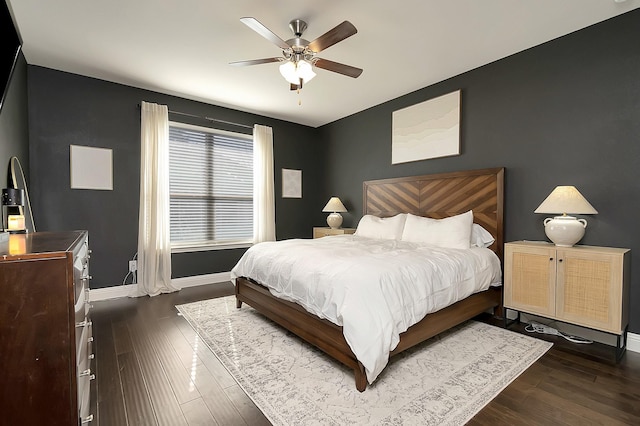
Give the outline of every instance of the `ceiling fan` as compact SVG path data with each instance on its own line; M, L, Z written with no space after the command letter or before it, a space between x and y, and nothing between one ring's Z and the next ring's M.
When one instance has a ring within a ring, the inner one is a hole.
M283 76L290 84L291 90L298 90L302 88L303 84L308 82L316 75L313 71L313 66L351 77L356 78L362 73L362 69L329 60L316 57L316 54L337 43L357 33L355 26L346 20L311 42L301 38L308 25L304 20L296 19L290 21L289 26L294 34L294 38L284 41L253 17L245 17L240 19L247 26L282 49L282 56L260 59L233 62L229 65L244 66L276 62L281 62L280 71Z

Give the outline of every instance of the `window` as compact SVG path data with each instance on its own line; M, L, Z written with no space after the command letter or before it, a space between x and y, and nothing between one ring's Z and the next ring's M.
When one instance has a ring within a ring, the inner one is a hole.
M176 249L209 248L219 246L249 245L253 239L253 143L252 136L174 122L170 122L169 128L170 164L170 235L172 248Z

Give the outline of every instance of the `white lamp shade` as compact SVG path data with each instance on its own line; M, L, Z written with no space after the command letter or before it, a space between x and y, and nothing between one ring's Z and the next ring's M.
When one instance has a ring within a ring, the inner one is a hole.
M590 204L574 186L557 186L549 195L538 207L533 213L563 214L598 214L597 210Z
M294 63L290 61L288 61L280 65L279 69L282 76L290 83L296 85L300 84L296 71L296 67Z
M322 211L325 212L347 212L347 210L341 201L338 197L331 197L327 204L325 206Z
M308 61L300 60L297 65L297 73L298 77L302 78L305 84L312 80L317 74L312 70L312 66Z

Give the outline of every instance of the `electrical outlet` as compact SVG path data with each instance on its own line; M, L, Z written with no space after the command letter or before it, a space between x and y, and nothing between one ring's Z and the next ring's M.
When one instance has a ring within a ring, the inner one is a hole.
M135 260L130 260L129 263L129 270L130 272L134 272L137 271L137 261Z

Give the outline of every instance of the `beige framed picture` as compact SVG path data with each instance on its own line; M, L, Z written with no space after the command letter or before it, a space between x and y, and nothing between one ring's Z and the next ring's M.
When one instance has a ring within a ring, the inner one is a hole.
M302 198L302 170L284 169L283 167L282 172L282 198Z
M461 91L459 90L392 112L392 164L396 164L448 156L460 155L460 109Z

